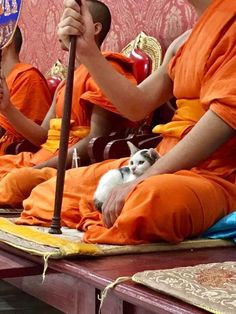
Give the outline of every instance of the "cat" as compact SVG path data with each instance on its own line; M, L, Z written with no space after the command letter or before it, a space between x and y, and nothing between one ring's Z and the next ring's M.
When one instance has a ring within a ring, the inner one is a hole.
M148 149L143 149L139 150L135 145L130 142L127 142L130 150L130 158L127 166L122 167L117 169L113 169L108 171L101 177L96 190L94 194L94 203L96 208L100 211L102 210L102 206L109 194L111 190L117 186L131 181L142 175L149 168L154 164L156 160L160 157L156 150L152 148Z

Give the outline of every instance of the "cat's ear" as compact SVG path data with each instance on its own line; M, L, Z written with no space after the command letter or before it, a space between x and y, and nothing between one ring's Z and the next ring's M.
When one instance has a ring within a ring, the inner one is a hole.
M139 150L132 142L128 141L127 140L127 144L130 150L130 155L132 156Z
M160 158L161 157L159 153L153 148L150 148L148 151L151 158L151 159L156 160Z

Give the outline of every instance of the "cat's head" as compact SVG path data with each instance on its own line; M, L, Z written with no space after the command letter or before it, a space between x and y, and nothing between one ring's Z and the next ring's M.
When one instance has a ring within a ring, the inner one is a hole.
M131 153L131 156L129 160L129 164L128 164L131 171L135 176L139 176L143 174L147 169L155 163L155 162L160 156L155 149L152 148L148 149L138 149L135 145L130 142L127 142L128 145Z

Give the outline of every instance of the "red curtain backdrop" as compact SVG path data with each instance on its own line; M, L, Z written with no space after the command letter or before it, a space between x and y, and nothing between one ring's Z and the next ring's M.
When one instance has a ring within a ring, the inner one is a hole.
M192 7L190 7L186 0L108 0L104 0L111 10L113 20L111 30L103 46L103 50L119 51L140 32L143 31L147 34L156 37L160 42L164 49L180 34L191 27L196 19L196 15ZM22 10L19 24L23 33L24 39L23 49L21 55L21 59L36 66L44 73L48 70L55 61L59 58L66 64L66 54L60 48L56 33L56 28L61 15L63 4L63 0L23 0Z

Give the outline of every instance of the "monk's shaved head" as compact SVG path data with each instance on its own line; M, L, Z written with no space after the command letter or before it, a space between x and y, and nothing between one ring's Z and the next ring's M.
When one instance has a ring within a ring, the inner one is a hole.
M88 0L89 10L92 16L94 24L95 23L101 23L102 27L102 29L98 36L98 40L100 45L101 45L110 29L111 23L111 14L109 9L104 3L97 0Z

